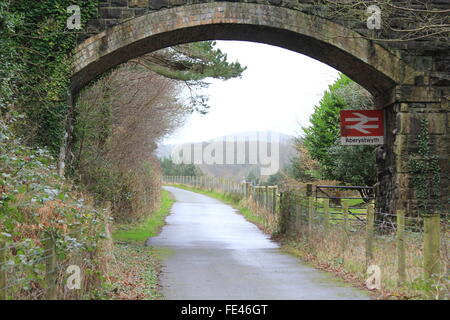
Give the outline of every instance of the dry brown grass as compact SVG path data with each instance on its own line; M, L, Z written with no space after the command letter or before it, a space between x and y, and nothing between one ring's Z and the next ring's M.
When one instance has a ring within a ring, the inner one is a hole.
M276 233L278 228L279 222L279 215L268 210L260 206L251 198L244 199L240 202L240 206L249 210L248 214L257 218L251 219L251 217L248 217L251 221L257 224L265 233L272 234Z
M366 240L367 236L365 218L361 221L349 220L349 230L346 234L341 221L332 221L327 230L323 221L318 213L309 233L309 226L307 221L306 204L298 205L295 215L290 217L288 222L289 228L287 235L276 234L275 238L283 243L285 249L320 268L334 273L361 288L365 288L365 283L368 277L366 271L369 265L378 265L381 270L381 290L373 292L376 297L382 299L448 299L450 295L449 287L448 256L450 234L446 222L442 220L441 247L441 259L442 273L434 278L434 288L424 276L423 241L423 229L417 226L417 218L408 220L404 240L405 253L406 279L403 284L399 284L397 242L395 226L392 224L390 231L381 233L375 232L373 239L373 258L369 260L366 257ZM271 235L278 232L279 214L274 214L257 205L253 198L241 200L242 205L250 210L252 215L258 217L258 224L264 227L260 228ZM316 185L327 185L327 181L319 181ZM301 191L303 185L297 185Z
M120 222L138 222L159 206L161 183L161 166L153 154L159 141L182 124L190 110L180 98L181 86L179 82L161 76L139 65L128 63L119 67L85 90L78 99L76 132L78 138L75 148L75 158L72 165L81 182L95 197L98 202L108 202L112 203L113 217Z
M294 234L283 239L287 250L295 253L302 258L313 263L322 269L333 272L347 280L361 287L365 287L367 276L366 272L368 265L378 265L382 271L381 278L381 290L373 293L380 299L437 299L448 298L448 275L447 271L448 261L444 254L448 249L448 245L442 245L442 258L443 272L437 281L442 287L438 289L428 288L425 282L423 264L422 234L415 232L407 232L405 239L406 267L406 282L399 287L398 282L397 248L395 233L379 235L375 235L373 243L373 260L366 261L366 235L363 228L350 233L347 237L341 225L335 225L327 230L321 223L317 223L312 226L312 233L308 233L308 226L304 225L299 226ZM346 239L346 248L343 244Z

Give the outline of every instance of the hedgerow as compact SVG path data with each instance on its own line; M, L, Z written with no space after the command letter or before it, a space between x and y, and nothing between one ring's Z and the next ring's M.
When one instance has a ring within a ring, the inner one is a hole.
M0 261L0 268L7 273L7 298L39 298L45 295L48 284L46 280L45 260L49 253L45 248L45 239L53 238L57 263L57 298L71 297L82 298L93 294L92 288L97 288L104 278L105 272L105 256L102 248L108 243L109 210L93 208L89 198L57 174L55 160L47 149L26 147L9 128L24 117L21 114L8 115L8 121L0 120L0 250L6 250L5 261ZM65 289L65 267L71 264L79 265L84 275L82 290L70 292Z

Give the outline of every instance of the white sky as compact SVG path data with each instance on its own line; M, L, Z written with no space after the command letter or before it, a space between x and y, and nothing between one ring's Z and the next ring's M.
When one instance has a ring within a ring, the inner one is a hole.
M228 54L229 61L238 61L243 65L248 67L241 79L233 79L225 82L213 80L209 88L205 91L210 97L210 112L204 116L193 114L187 121L184 127L177 130L174 134L163 141L164 144L174 144L203 141L222 136L242 132L271 130L290 135L299 135L301 126L307 125L309 117L313 110L314 105L318 103L324 92L338 77L338 71L320 62L303 55L277 47L249 42L231 41L218 41L218 48Z

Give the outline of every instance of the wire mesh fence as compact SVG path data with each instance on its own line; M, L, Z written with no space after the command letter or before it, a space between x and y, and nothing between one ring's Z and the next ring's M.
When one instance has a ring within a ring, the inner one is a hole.
M286 190L287 195L283 195L282 201L294 201L294 208L283 204L287 211L281 213L291 217L289 224L292 232L309 245L311 252L321 257L323 262L332 261L363 277L369 266L375 266L381 270L381 282L384 287L393 290L400 287L411 297L423 297L438 298L449 297L448 251L449 238L447 213L409 216L402 210L389 213L376 211L373 204L374 197L369 187L350 187L316 186L314 200L311 205L312 191L307 189L314 187L310 185L303 189ZM338 196L332 195L331 189L346 190ZM328 190L328 196L324 195L323 190ZM362 193L361 188L365 189Z
M11 239L10 241L0 240L0 300L44 300L67 299L81 299L85 293L89 291L94 283L93 279L96 278L94 262L95 248L87 248L85 238L83 245L80 237L86 237L86 228L78 228L65 233L64 239L58 238L54 232L43 232L39 238L15 242ZM83 270L83 276L79 273L79 286L70 286L71 276L76 274L76 269Z
M253 186L252 184L244 182L239 182L227 179L207 176L163 176L163 183L168 184L182 184L192 186L201 189L234 195L238 197L247 199L260 208L265 210L274 214L278 211L279 199L279 192L277 186Z

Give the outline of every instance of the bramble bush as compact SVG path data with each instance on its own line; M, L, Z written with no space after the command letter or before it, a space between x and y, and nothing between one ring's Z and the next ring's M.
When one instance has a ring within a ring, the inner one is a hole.
M108 243L109 210L93 208L89 199L57 174L55 160L47 149L26 147L9 128L24 116L17 114L10 114L7 121L0 119L0 243L6 244L6 264L0 267L6 268L9 280L8 298L40 298L45 292L46 285L44 280L45 270L45 258L48 253L44 250L45 245L42 239L52 236L55 240L59 271L58 282L58 297L62 298L75 293L63 291L65 274L64 266L77 263L83 271L84 278L82 290L77 293L77 298L90 294L88 289L94 284L101 283L105 273L106 259L102 248Z

